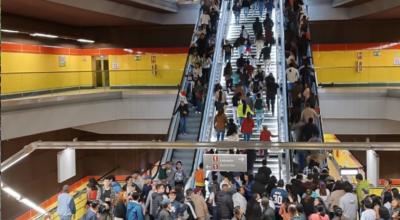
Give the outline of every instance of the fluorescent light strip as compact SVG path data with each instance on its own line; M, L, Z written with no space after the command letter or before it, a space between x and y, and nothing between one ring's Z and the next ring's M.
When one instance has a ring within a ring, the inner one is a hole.
M37 37L52 38L58 38L58 36L49 34L38 33L34 33L29 35L32 35L30 36Z
M18 33L20 32L16 30L2 29L1 28L1 32L10 33Z
M94 40L84 39L77 39L78 42L85 43L94 43L95 41Z
M28 199L24 198L20 200L20 202L28 206L29 207L33 208L33 209L41 214L46 214L46 211L42 208L31 201Z
M1 189L3 189L3 191L4 191L9 195L16 199L16 200L20 200L21 199L21 195L17 192L11 188L9 187L5 187Z
M1 166L1 172L3 172L17 163L29 155L32 152L27 152L25 153L17 158L17 159L12 162L12 163L4 165L5 166Z
M134 50L130 49L125 48L125 49L122 50L129 53L133 53L133 51Z

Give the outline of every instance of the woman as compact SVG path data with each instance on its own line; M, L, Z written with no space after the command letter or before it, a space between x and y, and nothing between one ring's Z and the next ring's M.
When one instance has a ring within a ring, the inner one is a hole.
M254 120L252 118L251 113L247 113L247 118L243 120L241 128L241 131L243 134L244 141L250 141L251 136L253 131L254 125Z
M236 141L236 142L240 140L239 137L238 129L236 124L235 124L233 119L231 117L228 121L227 128L227 141Z
M186 119L189 113L189 109L188 104L184 104L186 103L182 100L181 101L179 107L175 110L174 115L179 112L180 114L179 132L180 134L185 135L186 135Z
M259 219L262 215L261 203L261 199L260 194L256 193L255 193L250 200L247 205L246 212L246 219L253 220Z
M173 175L174 181L175 186L179 185L184 186L186 182L187 178L187 176L185 170L184 171L182 163L181 161L177 161L175 166L175 170Z
M329 216L326 213L325 209L323 205L318 205L316 208L316 210L317 212L311 215L310 214L309 220L329 220Z
M115 206L114 211L114 220L124 220L126 217L126 208L127 210L126 203L126 195L123 191L118 194L118 200Z
M201 114L202 108L202 104L204 92L204 88L200 80L197 80L193 89L193 91L195 99L196 112L197 114Z
M87 200L90 201L94 201L99 199L100 197L100 188L98 183L94 178L90 178L87 185Z
M247 104L245 100L241 100L238 105L237 110L237 117L239 121L239 125L241 126L243 121L248 114L250 114L250 116L254 114L251 110L249 106Z
M215 93L215 106L217 111L224 110L224 107L227 102L226 98L226 94L223 90L221 86Z
M326 205L327 201L327 200L330 195L330 193L329 189L327 189L325 182L321 181L319 185L319 187L320 188L316 189L316 192L317 196L321 198Z
M245 173L243 179L244 179L243 184L245 188L245 196L247 200L250 200L252 197L253 193L252 188L253 190L254 180L253 175L249 173Z
M230 61L228 61L224 69L224 74L223 74L225 79L226 85L226 87L232 91L233 90L232 85L232 67Z
M395 197L392 201L392 216L393 220L399 220L400 218L400 199L399 197Z
M224 109L220 109L214 119L214 127L216 131L217 135L217 141L222 141L224 140L226 125L227 127L228 120L223 110Z

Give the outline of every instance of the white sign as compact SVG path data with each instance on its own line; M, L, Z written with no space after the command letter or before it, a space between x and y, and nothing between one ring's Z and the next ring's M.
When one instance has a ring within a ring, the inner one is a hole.
M58 151L57 158L58 183L61 183L70 178L76 175L76 158L75 149L68 148L64 150L59 152Z
M206 170L217 171L238 172L246 172L247 170L247 155L245 154L205 154L203 159L203 163Z
M394 60L394 65L400 65L400 57L395 57Z

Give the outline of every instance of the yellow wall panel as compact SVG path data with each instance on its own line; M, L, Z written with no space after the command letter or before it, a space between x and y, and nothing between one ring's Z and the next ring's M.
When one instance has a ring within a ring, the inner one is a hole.
M400 65L395 65L394 61L395 57L400 57L400 50L390 49L385 50L380 50L378 57L375 50L349 51L318 51L313 53L314 57L315 66L319 83L326 84L334 83L341 84L372 83L400 83ZM361 51L362 57L360 60L362 61L362 71L357 73L356 68L357 54Z

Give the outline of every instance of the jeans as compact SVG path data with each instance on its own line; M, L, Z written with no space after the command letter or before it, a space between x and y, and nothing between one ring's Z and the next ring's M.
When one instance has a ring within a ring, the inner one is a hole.
M221 141L219 140L223 141L224 139L225 132L223 131L217 131L217 141Z
M259 130L261 129L262 121L263 123L264 112L256 112L256 119L257 129Z
M241 127L243 120L245 119L240 117L238 119L238 123L240 127Z
M186 133L186 120L187 122L186 118L187 117L180 117L180 133Z
M275 96L273 97L267 97L266 99L267 107L268 111L270 111L271 109L272 113L274 113L275 101Z
M60 219L63 220L71 220L72 218L72 216L60 216Z
M246 47L245 45L240 45L238 49L239 49L239 54L244 54Z
M258 0L258 6L259 14L261 17L264 9L264 0Z
M243 133L244 141L250 141L251 133Z
M243 7L245 18L247 18L249 11L249 7Z

